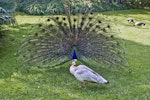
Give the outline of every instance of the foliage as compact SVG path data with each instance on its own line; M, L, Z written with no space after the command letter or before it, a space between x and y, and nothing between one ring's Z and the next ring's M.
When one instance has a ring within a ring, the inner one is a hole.
M54 2L44 3L30 2L24 2L19 5L20 12L21 11L23 11L29 14L36 15L52 14L62 14L64 12L61 4L53 1Z
M14 24L15 22L15 21L14 17L10 14L12 12L10 11L14 11L14 7L13 10L11 9L7 10L9 9L5 9L2 7L0 7L0 47L2 44L2 38L4 35L4 33L2 25L7 24L7 25L10 24ZM7 4L10 2L7 1L3 2L2 0L0 3L1 6L4 6L5 2ZM6 6L6 8L7 8L7 7Z
M132 8L130 6L122 4L115 2L109 3L103 2L100 6L98 5L94 5L93 8L95 12L100 12L107 11L111 11L114 10L112 11L121 10L126 10Z
M20 3L19 6L20 11L23 11L29 14L36 15L54 14L60 14L64 13L64 10L61 3L61 0L60 1L58 0L50 0L52 1L47 2L49 1L41 2L43 3L39 2L32 1L24 2ZM89 8L93 9L93 11L98 12L108 11L117 10L122 10L129 9L130 7L124 4L121 4L116 2L108 3L103 0L93 0L89 1L81 0L72 0L71 3L72 1L72 6L71 6L73 10L71 11L74 13L78 13L84 11L84 9L88 7ZM70 2L70 0L65 0L68 2Z
M134 8L145 8L150 9L150 0L127 0L128 2L127 3Z

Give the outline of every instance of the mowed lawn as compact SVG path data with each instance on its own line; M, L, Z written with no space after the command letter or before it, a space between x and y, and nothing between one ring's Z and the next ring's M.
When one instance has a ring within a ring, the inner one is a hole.
M21 15L16 15L16 19L19 25L13 26L5 26L6 34L10 34L5 38L5 47L0 47L0 100L150 100L150 19L149 14L150 16L150 11L144 10L124 10L122 11L118 11L104 12L103 15L109 19L113 26L112 28L117 31L116 37L121 38L124 46L126 50L126 55L128 62L131 67L126 69L116 68L102 68L96 67L92 68L103 76L111 83L107 85L103 84L95 84L91 83L86 85L85 88L81 88L79 82L70 74L69 69L71 62L66 63L56 68L52 69L40 69L36 68L31 70L26 69L26 68L21 66L16 62L17 56L17 51L20 45L22 40L27 36L30 31L34 30L33 25L40 22L44 22L46 17L38 16ZM135 22L142 21L146 23L146 26L136 27L126 21L130 17L135 18Z

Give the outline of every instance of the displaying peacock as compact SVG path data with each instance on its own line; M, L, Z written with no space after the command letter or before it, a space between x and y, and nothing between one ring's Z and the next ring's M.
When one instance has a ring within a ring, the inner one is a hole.
M100 65L103 66L107 65L108 66L126 66L126 61L124 55L124 51L117 38L115 38L113 34L111 32L111 26L107 20L98 16L93 15L92 11L88 8L83 9L81 13L72 13L71 2L69 4L65 1L63 0L62 3L66 14L62 16L49 16L47 19L47 23L45 24L38 24L36 27L36 31L23 40L23 42L21 46L18 51L19 55L18 61L22 63L23 64L27 64L27 66L45 67L49 67L51 68L72 60L73 59L77 59L83 63L85 63L91 65L91 61Z

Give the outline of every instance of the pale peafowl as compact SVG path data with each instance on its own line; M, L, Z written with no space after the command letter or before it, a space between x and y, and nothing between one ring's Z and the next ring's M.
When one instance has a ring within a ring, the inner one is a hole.
M85 83L90 82L95 83L99 83L108 84L109 82L96 72L84 65L80 65L76 66L76 61L78 60L74 59L70 68L71 75L72 73L76 78L78 80L81 82Z
M135 26L143 26L147 24L143 22L136 22L132 19L134 18L128 18L127 21L134 24L132 25Z
M106 18L97 18L93 15L92 11L87 8L79 14L74 14L76 13L71 14L71 3L70 3L69 7L65 1L62 1L66 15L62 16L56 16L50 17L47 19L47 23L46 25L42 24L37 25L38 30L26 38L25 39L20 47L18 52L20 56L19 55L18 61L20 61L24 64L27 64L27 66L48 67L51 68L72 60L73 59L77 59L81 62L87 64L92 65L91 61L100 65L96 65L98 66L104 66L106 65L111 67L114 66L126 66L126 60L124 56L124 49L120 44L117 38L113 37L115 36L108 30L111 30L110 23L109 25L105 19ZM75 56L74 53L78 53Z

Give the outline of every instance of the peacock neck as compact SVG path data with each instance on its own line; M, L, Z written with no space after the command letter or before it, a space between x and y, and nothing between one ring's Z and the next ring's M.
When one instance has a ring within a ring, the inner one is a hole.
M75 59L77 59L76 49L76 45L74 45L74 48L72 57L73 61Z
M75 70L76 70L76 66L75 65L71 65L70 69L70 73L73 74L74 74Z

